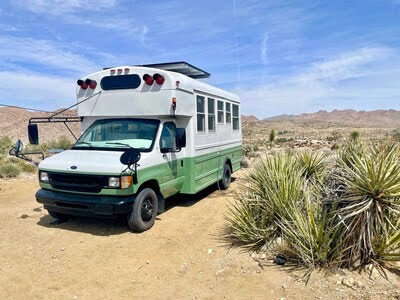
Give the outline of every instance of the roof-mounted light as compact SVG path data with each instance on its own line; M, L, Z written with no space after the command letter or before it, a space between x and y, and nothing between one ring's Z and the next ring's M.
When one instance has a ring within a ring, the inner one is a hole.
M85 90L89 87L88 86L83 80L79 79L77 82L77 83L81 88L81 89Z
M85 82L88 87L89 85L89 88L94 89L96 88L97 84L97 82L95 80L87 79L86 78Z
M152 85L154 83L154 79L148 74L144 74L143 77L143 79L147 85Z
M165 79L163 75L156 73L153 76L153 78L156 82L157 84L162 85L164 83Z

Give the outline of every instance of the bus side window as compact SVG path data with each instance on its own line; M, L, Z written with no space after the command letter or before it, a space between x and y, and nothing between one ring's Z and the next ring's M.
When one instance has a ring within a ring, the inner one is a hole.
M226 123L231 123L231 104L227 102L225 103L226 107Z
M232 105L233 117L233 130L239 130L239 106L234 104Z
M225 102L217 100L219 101L217 101L217 106L218 122L219 124L223 124L224 122L224 103Z
M204 97L200 96L197 96L197 132L205 132L205 101Z

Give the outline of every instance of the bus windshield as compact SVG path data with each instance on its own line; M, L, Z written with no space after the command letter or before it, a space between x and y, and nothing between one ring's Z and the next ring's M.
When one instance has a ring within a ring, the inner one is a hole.
M75 144L72 149L91 149L95 150L99 149L104 150L111 150L131 147L143 151L151 151L156 137L159 121L150 119L105 119L95 121L82 135Z

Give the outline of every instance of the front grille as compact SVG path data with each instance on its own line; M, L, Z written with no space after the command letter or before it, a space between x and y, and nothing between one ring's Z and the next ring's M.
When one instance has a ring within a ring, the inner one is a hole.
M75 191L80 192L99 193L103 187L107 187L108 181L107 176L97 175L68 174L54 173L49 173L50 182L53 188L63 190Z

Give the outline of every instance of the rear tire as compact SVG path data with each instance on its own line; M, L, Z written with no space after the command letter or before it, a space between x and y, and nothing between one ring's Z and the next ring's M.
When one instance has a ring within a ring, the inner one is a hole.
M156 193L150 188L145 188L138 194L133 204L132 212L127 216L128 225L133 231L138 232L143 232L149 229L154 225L157 214L158 208L158 201Z
M59 221L65 221L69 219L70 217L69 215L60 213L59 212L51 211L49 210L48 212L51 217Z
M223 176L221 180L220 181L220 188L223 190L227 190L229 187L231 182L232 176L232 171L229 165L229 164L226 163L224 166L223 172Z

